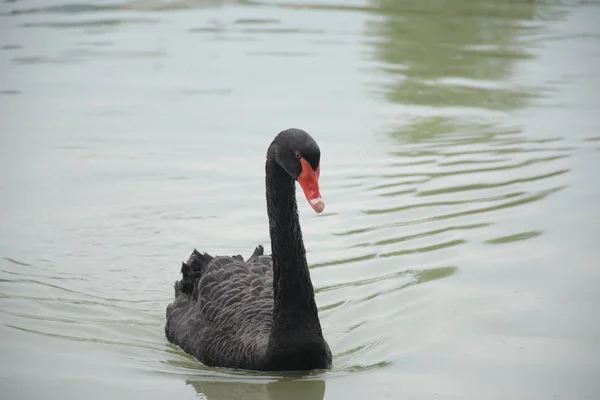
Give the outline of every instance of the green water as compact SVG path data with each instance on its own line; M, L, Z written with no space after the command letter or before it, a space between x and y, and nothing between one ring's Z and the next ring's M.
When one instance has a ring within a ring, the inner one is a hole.
M600 394L600 245L600 70L600 2L552 1L254 1L102 1L75 3L32 0L0 3L0 397L8 399L204 398L213 399L376 399L425 398L596 399ZM163 332L165 306L171 301L181 261L195 248L215 254L250 254L256 244L269 245L263 183L265 150L276 133L291 126L309 130L322 149L320 186L328 208L318 217L300 196L301 220L324 333L335 357L332 371L299 376L262 374L206 368L166 341Z

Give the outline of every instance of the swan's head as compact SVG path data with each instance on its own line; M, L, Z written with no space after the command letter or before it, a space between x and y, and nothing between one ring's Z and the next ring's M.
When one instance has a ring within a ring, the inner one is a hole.
M270 148L274 153L275 160L290 176L300 184L307 199L312 208L318 213L324 212L325 204L320 194L318 181L320 173L320 151L319 147L312 137L305 131L298 129L289 129L279 133L274 140Z

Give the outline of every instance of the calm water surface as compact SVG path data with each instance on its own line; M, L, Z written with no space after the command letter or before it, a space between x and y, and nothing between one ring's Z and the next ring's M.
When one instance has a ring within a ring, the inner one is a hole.
M595 1L299 1L114 1L22 0L0 4L0 378L2 399L206 398L211 399L393 399L451 395L457 398L596 399L600 392L600 180L600 3ZM322 148L321 188L328 208L318 217L300 197L301 218L324 331L334 354L334 368L329 372L295 376L250 373L205 368L164 339L164 315L180 265L193 248L218 254L249 254L256 244L269 244L263 187L264 153L275 133L290 126L310 131Z

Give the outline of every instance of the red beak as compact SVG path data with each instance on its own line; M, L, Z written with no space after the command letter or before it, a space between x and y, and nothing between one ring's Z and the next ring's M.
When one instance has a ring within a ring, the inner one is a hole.
M312 208L318 213L322 213L325 207L325 204L320 194L318 181L320 173L320 167L317 167L316 171L312 169L312 167L304 158L300 159L302 171L297 180L302 188L307 199Z

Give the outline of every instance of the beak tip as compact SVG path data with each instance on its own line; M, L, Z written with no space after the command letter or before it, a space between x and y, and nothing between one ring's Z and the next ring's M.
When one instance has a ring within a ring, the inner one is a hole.
M322 213L325 207L325 204L322 198L320 197L313 199L310 200L310 204L314 211L320 214Z

